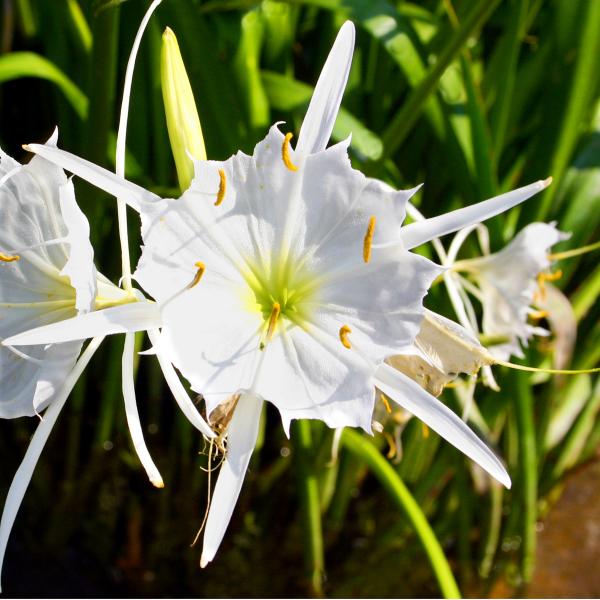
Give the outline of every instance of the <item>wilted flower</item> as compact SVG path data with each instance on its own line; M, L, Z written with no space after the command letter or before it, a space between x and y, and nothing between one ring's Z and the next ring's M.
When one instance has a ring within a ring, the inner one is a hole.
M387 358L388 363L413 379L434 396L439 396L447 384L453 381L461 374L474 375L484 366L493 364L494 360L488 351L470 332L460 325L429 310L425 311L419 332L415 338L413 346L406 353Z

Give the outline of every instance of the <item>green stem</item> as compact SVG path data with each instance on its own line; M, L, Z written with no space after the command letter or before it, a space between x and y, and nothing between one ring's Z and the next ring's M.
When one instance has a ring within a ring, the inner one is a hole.
M504 489L501 485L492 481L490 490L491 504L489 516L489 524L483 547L483 556L479 572L481 577L485 579L488 578L492 570L494 558L499 543L502 517L502 509Z
M318 481L313 463L313 447L311 425L308 420L297 420L292 423L292 440L297 463L299 492L305 538L305 559L310 581L311 592L316 597L323 597L324 551Z
M346 428L343 433L341 443L353 454L365 462L391 497L409 520L421 542L428 557L441 590L445 598L460 598L461 595L452 571L440 544L420 507L398 474L389 463L381 454L371 440L352 430Z
M517 389L515 400L517 423L519 434L519 462L521 466L521 472L520 483L523 509L522 518L522 574L525 582L530 582L535 565L537 504L538 487L537 468L537 451L534 419L533 398L530 386L530 378L526 375L519 373L516 375Z
M108 149L109 133L114 126L114 116L118 42L119 12L118 7L102 11L92 21L93 39L92 56L88 94L90 101L85 139L89 141L87 146L83 149L86 158L101 166L108 166ZM100 201L103 193L90 186L87 190L83 207L92 223L104 222L105 227L92 229L92 240L94 247L101 247L100 240L111 229L112 219L108 214L109 205Z

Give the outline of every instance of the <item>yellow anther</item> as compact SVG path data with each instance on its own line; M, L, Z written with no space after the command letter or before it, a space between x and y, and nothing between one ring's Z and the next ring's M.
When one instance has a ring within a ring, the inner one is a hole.
M351 344L348 338L348 335L353 332L352 331L351 329L348 325L344 325L340 328L339 333L339 338L344 347L348 349L351 349Z
M198 261L193 265L198 269L191 283L187 286L189 290L194 287L198 284L202 277L206 269L205 265L202 261Z
M220 205L224 199L226 192L226 178L225 173L223 169L219 169L218 171L220 179L219 187L216 200L214 204L216 206Z
M293 136L293 133L287 133L285 136L282 147L282 159L285 165L289 170L293 171L297 171L298 167L293 164L290 157L290 141Z
M388 414L392 414L392 410L388 399L385 395L386 394L381 393L380 395L382 403L383 403Z
M384 431L383 434L389 446L388 452L386 454L387 459L393 459L397 454L397 446L395 441L393 437L389 433Z
M20 256L18 255L7 255L3 253L0 252L0 261L7 262L12 262L20 260Z
M546 297L545 282L553 282L558 280L563 276L562 270L559 269L553 273L542 272L538 274L537 279L539 290L539 298L541 301L545 301ZM538 297L537 292L534 296L534 301L536 301Z
M529 315L532 319L537 320L545 318L549 316L549 312L546 310L540 310L538 311L532 311Z
M422 427L422 434L425 439L427 439L429 436L430 431L428 426L424 423L421 423Z
M266 337L266 341L270 342L272 338L275 331L278 319L280 315L281 309L279 302L274 302L272 307L272 311L270 316L269 321Z
M363 259L365 263L369 263L371 256L371 249L374 233L376 222L376 216L371 216L368 224L367 231L364 238L363 245Z

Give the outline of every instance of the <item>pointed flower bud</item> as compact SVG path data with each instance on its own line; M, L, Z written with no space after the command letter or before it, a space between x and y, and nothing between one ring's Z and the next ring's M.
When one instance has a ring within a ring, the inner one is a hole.
M206 153L201 126L193 94L175 35L171 29L167 27L163 34L161 56L161 84L169 137L177 171L180 187L183 192L188 188L194 176L194 168L193 159L206 160Z

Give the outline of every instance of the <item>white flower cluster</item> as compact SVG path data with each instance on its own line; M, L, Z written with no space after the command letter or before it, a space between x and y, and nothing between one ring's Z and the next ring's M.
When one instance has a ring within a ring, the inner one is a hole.
M0 529L0 561L19 505L48 433L76 379L104 335L124 333L123 388L128 421L136 449L152 483L161 488L163 481L144 445L133 390L133 331L147 331L168 383L183 412L205 436L227 444L205 529L201 565L213 560L229 523L256 441L262 405L266 400L278 408L286 432L292 419L320 419L331 427L360 427L370 434L377 389L428 425L508 488L511 480L502 463L467 425L435 397L452 377L494 362L476 338L478 330L467 314L461 326L424 309L423 300L434 279L442 275L451 281L460 300L465 294L458 271L472 275L484 308L483 333L507 338L502 353L518 353L518 343L537 331L525 324L536 275L547 267L544 251L562 237L551 225L535 224L541 231L524 230L503 252L474 260L438 265L411 250L442 235L473 226L524 201L548 185L543 181L444 215L403 225L413 191L399 191L352 168L347 153L350 140L327 147L346 83L354 47L354 26L348 22L342 27L321 74L294 148L275 124L250 156L239 152L226 161L197 161L191 186L179 199L164 199L108 171L57 148L55 135L47 144L26 147L37 156L24 167L2 153L0 165L0 341L0 417L11 418L47 410L9 493ZM144 291L134 289L126 273L122 290L95 270L88 223L75 202L73 186L63 169L96 185L137 211L141 217L143 253L132 278ZM197 412L173 365L206 400L208 424ZM95 339L78 359L84 339Z

